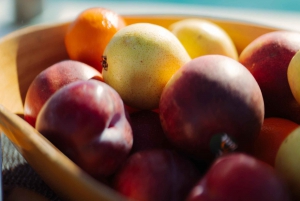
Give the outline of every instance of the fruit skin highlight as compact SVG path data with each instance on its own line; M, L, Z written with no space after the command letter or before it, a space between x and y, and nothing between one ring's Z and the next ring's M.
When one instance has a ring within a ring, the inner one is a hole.
M102 72L101 57L106 46L115 33L121 29L126 26L125 20L117 13L108 9L103 8L99 7L94 7L85 10L79 14L75 20L70 23L66 32L64 41L66 49L70 59L80 61L89 65L95 68L100 72Z
M254 141L257 137L262 126L264 115L264 107L262 95L259 87L253 76L245 67L235 60L225 56L217 55L205 55L192 60L179 69L170 80L164 89L161 98L159 107L162 126L169 140L177 147L183 151L192 155L200 159L204 159L210 161L218 154L211 150L211 144L214 136L226 134L238 144L238 150L247 151L251 148ZM221 152L226 151L220 147ZM219 151L219 146L216 150Z
M115 34L105 49L103 57L103 75L104 81L115 89L120 95L126 104L134 108L143 109L158 109L159 101L163 88L171 77L177 70L191 59L185 49L177 38L168 30L164 27L148 23L136 23L125 27Z
M174 23L169 26L169 30L176 36L183 45L191 57L192 59L201 56L211 54L215 54L227 56L236 60L238 60L238 54L235 45L229 35L220 27L218 25L206 20L189 18L190 19L185 19Z

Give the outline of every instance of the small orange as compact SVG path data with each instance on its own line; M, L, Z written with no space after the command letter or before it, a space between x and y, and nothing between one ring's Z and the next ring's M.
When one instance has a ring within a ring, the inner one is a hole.
M274 167L276 155L281 144L288 135L300 125L296 123L287 119L274 117L268 117L270 118L265 118L260 132L257 139L256 140L253 148L254 150L253 154L257 158L269 164Z
M110 40L115 33L122 28L126 26L125 20L118 14L113 11L104 8L98 7L94 7L85 10L77 16L77 17L74 21L70 23L65 36L65 45L70 59L80 61L89 65L95 68L102 73L102 68L101 64L103 51Z

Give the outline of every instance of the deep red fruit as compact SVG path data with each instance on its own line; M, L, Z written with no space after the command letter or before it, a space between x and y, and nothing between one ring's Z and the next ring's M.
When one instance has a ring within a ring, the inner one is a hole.
M300 111L300 105L295 100L290 89L287 77L287 68L292 58L299 49L300 51L300 33L288 31L276 31L264 34L253 41L241 52L239 60L252 74L258 83L261 89L263 95L265 107L265 113L266 117L280 117L289 119L298 123L300 123L300 117L299 112L293 112L296 111Z
M264 105L262 95L259 86L250 72L241 64L235 60L221 55L208 55L196 58L187 63L178 70L169 81L163 90L160 101L159 109L162 126L170 142L183 151L201 159L212 161L214 157L222 152L227 152L232 150L247 151L258 135L262 125L264 116Z
M133 132L133 136L134 140L133 142L132 153L138 152L139 151L152 149L159 148L170 148L171 146L162 128L158 112L154 112L149 110L143 110L141 111L135 112L130 114L130 121Z
M133 200L146 201L181 201L185 199L188 193L200 177L201 176L194 164L185 158L175 152L161 149L153 149L151 150L138 152L130 156L122 168L117 172L114 184L115 189L122 194Z
M80 62L71 60L66 60L56 63L39 73L32 82L27 91L24 104L24 119L35 128L36 119L39 112L42 107L52 94L65 85L78 80L87 80L93 78L99 80L103 80L102 75L96 70L90 66Z
M108 85L102 82L94 80L78 81L69 84L56 91L43 106L37 118L36 127L38 131L42 134L59 149L84 170L95 178L100 178L112 175L116 170L126 159L132 147L133 140L131 127L125 115L123 102L118 93Z
M205 175L192 190L189 195L187 201L290 201L290 194L286 185L271 166L257 159L247 155L239 153L235 153L223 156L216 160Z

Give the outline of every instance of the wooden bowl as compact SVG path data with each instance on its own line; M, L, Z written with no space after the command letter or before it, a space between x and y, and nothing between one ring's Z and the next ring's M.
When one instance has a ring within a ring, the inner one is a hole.
M27 90L31 82L37 74L49 66L55 63L68 58L64 43L64 36L69 23L65 23L40 25L25 28L12 33L0 39L0 90L1 94L0 99L0 124L3 131L28 162L37 172L48 185L59 195L69 200L126 200L122 196L93 179L79 168L33 128L20 117L23 113L23 106ZM270 27L254 24L230 20L211 18L206 18L222 27L231 37L237 48L239 53L253 40L257 37L268 32L279 30L279 28ZM179 20L187 18L204 18L200 16L168 16L162 15L153 17L149 16L123 16L128 24L139 22L148 22L167 27L172 23Z

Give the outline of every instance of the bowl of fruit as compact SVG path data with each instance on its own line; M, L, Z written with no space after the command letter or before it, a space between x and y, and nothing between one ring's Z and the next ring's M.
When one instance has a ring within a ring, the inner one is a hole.
M105 8L95 7L82 11L73 21L61 23L36 25L16 31L0 39L0 69L1 73L0 124L2 130L26 160L41 177L58 195L67 200L212 200L269 200L275 201L300 200L300 180L298 176L300 131L299 77L300 61L300 32L233 20L186 15L121 15Z

